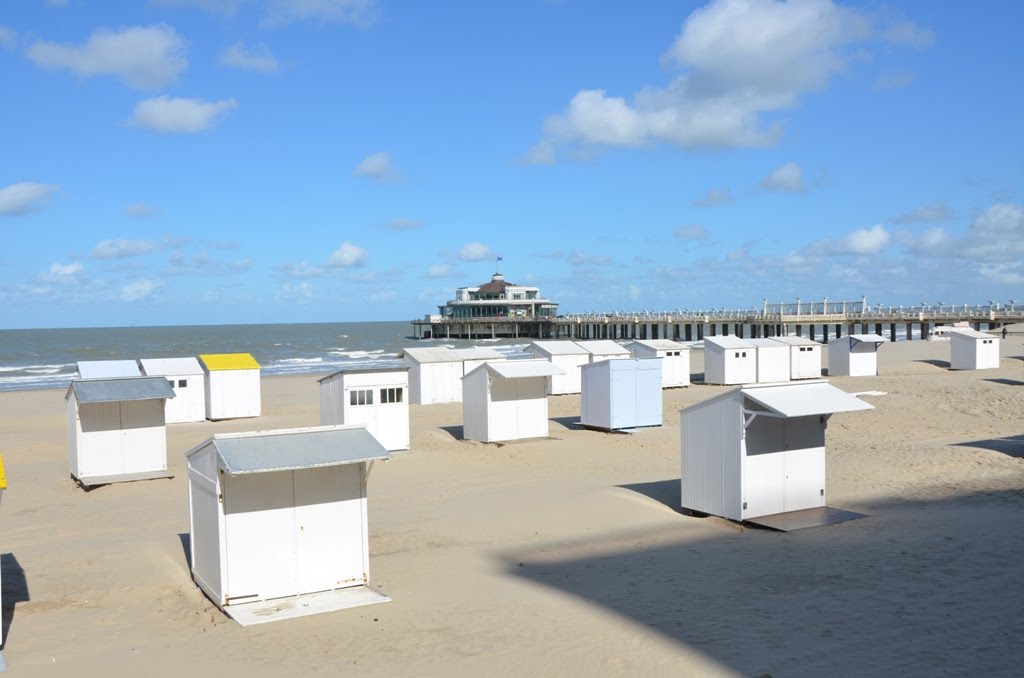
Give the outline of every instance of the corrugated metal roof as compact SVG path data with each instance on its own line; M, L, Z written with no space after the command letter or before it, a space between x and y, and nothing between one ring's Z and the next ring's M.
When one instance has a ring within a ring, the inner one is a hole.
M408 357L419 363L456 362L460 362L462 359L453 354L452 350L444 347L427 347L423 348L406 348L397 355L400 358Z
M706 345L710 343L723 349L735 349L750 348L754 346L747 340L734 336L736 335L710 336L705 335L703 340Z
M687 346L681 343L675 341L663 339L659 339L655 340L635 340L631 343L641 345L656 350L689 350Z
M363 427L324 426L318 427L234 434L215 435L189 452L188 457L211 444L215 447L221 468L230 475L238 475L343 465L368 461L388 459L391 454Z
M142 376L136 360L104 360L102 361L79 361L77 365L80 378L85 379L99 379Z
M357 367L343 368L320 379L318 379L318 383L332 379L344 374L365 374L376 373L399 372L408 372L410 368L407 366L401 366L397 367L387 367L371 368L367 367L361 368Z
M204 373L196 357L180 357L178 358L170 358L140 359L139 362L142 368L143 373L149 376L184 375L199 375Z
M561 341L535 341L530 344L550 355L585 355L588 353L575 342L566 340Z
M478 369L486 369L490 374L508 379L565 375L564 370L546 360L525 360L503 361L485 364Z
M975 330L971 328L955 328L950 330L949 336L957 335L961 337L976 339L990 339L995 338L995 335Z
M260 369L260 366L251 354L247 353L229 353L227 354L205 354L198 356L199 359L208 370L213 371Z
M775 340L791 346L820 346L819 342L811 340L805 337L791 336L781 336L779 337L774 337Z
M175 394L167 379L160 377L129 377L125 378L84 380L73 380L65 397L73 391L76 399L80 403L93 403L146 400L175 397Z
M743 396L766 408L781 417L789 417L812 416L852 411L871 410L873 406L827 383L816 382L812 383L790 384L767 387L741 389Z
M451 349L451 353L461 360L501 360L506 358L506 355L493 349L482 347L472 347L474 348L456 349Z
M613 341L609 340L590 340L586 341L577 342L579 346L592 355L621 355L629 353L627 349Z

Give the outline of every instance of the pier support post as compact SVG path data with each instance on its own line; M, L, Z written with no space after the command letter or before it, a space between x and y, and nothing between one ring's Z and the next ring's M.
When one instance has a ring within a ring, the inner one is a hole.
M890 341L895 343L896 339L896 323L890 323Z
M912 339L912 323L908 322L906 325L906 335L907 341L913 340Z

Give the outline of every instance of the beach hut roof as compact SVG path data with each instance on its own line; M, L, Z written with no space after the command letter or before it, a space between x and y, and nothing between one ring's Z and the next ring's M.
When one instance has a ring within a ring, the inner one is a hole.
M731 335L723 335L713 337L705 336L703 340L706 344L711 344L724 349L735 349L752 348L754 345L747 340Z
M656 350L679 350L689 348L685 345L675 341L663 339L659 339L655 340L635 340L631 343L641 345Z
M501 359L506 357L506 355L490 348L482 347L472 347L474 348L456 349L451 349L451 353L461 360L486 360Z
M238 475L334 466L388 459L390 454L365 427L325 426L319 427L214 435L188 452L187 457L211 445L216 449L220 467L230 475Z
M766 385L751 385L739 387L714 398L700 402L679 411L684 412L704 405L712 400L734 397L737 392L765 409L760 415L786 418L791 417L814 416L843 412L871 410L873 406L848 393L831 385L825 380Z
M881 344L887 342L887 339L880 335L871 333L869 334L852 334L832 340L830 343L837 342L849 342L851 348L859 343L869 343L874 344L876 348Z
M781 336L779 337L774 337L773 340L792 346L816 346L821 345L817 342L804 337L792 336Z
M778 341L774 338L754 338L746 340L748 343L758 347L777 348L787 346L782 342Z
M486 369L491 375L509 379L517 378L542 377L562 375L566 374L561 368L546 360L513 360L487 363L475 369Z
M79 361L77 365L80 378L85 379L96 379L126 377L137 377L141 375L138 363L134 360L103 360L101 361Z
M566 340L560 341L534 341L531 345L535 346L551 355L584 355L588 352L575 342Z
M164 398L175 398L175 392L164 377L129 377L124 378L77 380L72 381L66 394L65 399L73 392L77 401L81 403L93 403L148 400Z
M611 340L593 340L577 342L579 346L592 355L618 355L627 354L628 352L624 347Z
M380 367L376 368L366 367L348 367L340 369L318 380L318 383L332 379L343 374L364 374L394 372L408 372L410 368L407 366L398 366L396 367Z
M463 360L455 355L452 350L445 347L427 347L423 348L407 348L400 352L397 357L402 358L407 356L420 363L456 362Z
M205 354L198 356L207 369L211 371L242 370L259 369L260 365L250 353L230 353L228 354Z
M956 335L962 337L977 339L989 339L993 338L993 335L975 330L971 328L955 328L950 331L950 336Z
M147 376L172 375L197 375L204 374L198 360L194 357L180 357L177 358L140 359L139 363Z

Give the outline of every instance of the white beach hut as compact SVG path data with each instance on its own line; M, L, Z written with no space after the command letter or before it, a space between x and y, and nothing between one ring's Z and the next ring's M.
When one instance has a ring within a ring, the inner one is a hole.
M547 380L551 377L563 374L561 368L543 359L528 359L484 363L463 377L463 435L464 439L492 442L548 436Z
M582 348L576 342L565 340L557 341L534 341L524 350L534 357L547 360L561 369L563 374L553 375L548 380L548 395L576 394L581 392L581 384L580 367L590 362L590 353Z
M410 447L408 394L409 386L409 367L395 367L391 368L350 368L341 370L319 380L320 392L320 425L362 424L389 451L406 450Z
M789 361L790 367L790 379L794 380L809 379L821 379L821 343L803 337L791 336L774 337L774 340L787 345L790 351Z
M332 426L216 435L187 452L190 519L190 557L193 579L214 603L243 626L390 600L369 587L369 558L366 484L373 462L390 458L387 450L363 427Z
M589 354L589 363L614 359L627 359L632 358L629 350L614 341L608 340L587 340L576 343Z
M450 349L443 347L406 348L398 354L409 368L409 390L411 403L424 405L457 402L461 400L461 379L464 375L463 359L453 353Z
M756 347L748 341L731 335L712 337L704 336L704 351L705 383L723 385L757 383L757 362Z
M206 399L205 376L202 368L195 357L182 357L178 358L142 359L138 361L143 374L147 376L161 376L167 379L175 393L175 397L166 401L165 408L166 423L198 422L206 420Z
M261 373L259 364L250 353L233 353L231 354L206 354L198 356L205 378L206 418L213 421L218 420L261 416Z
M142 376L138 363L134 360L101 360L99 361L82 361L76 362L80 379L99 379L133 377Z
M681 410L681 506L686 509L739 521L824 506L826 502L825 435L827 421L833 413L874 409L870 405L822 380L769 385L751 385L735 389Z
M949 333L950 347L950 368L957 370L970 370L998 368L1000 364L1000 339L992 335L977 331L969 328L953 330Z
M451 352L454 356L462 361L462 376L464 376L486 362L502 361L507 359L507 355L493 349L484 347L473 347L462 349L451 349Z
M605 360L582 366L581 425L611 431L660 426L663 421L661 359L656 358Z
M877 334L852 334L847 336L834 339L828 344L828 376L874 376L878 375L877 364L877 352L879 347L886 342L885 338Z
M69 465L71 475L86 487L117 482L173 477L168 471L165 420L165 400L175 396L166 379L159 377L129 377L131 378L73 380L66 393L69 446Z
M771 338L759 338L746 340L755 346L757 358L757 383L771 383L788 382L790 378L790 349L788 345Z
M633 356L637 358L661 358L662 374L662 388L668 388L690 385L690 352L688 347L681 343L670 340L637 340L627 345Z

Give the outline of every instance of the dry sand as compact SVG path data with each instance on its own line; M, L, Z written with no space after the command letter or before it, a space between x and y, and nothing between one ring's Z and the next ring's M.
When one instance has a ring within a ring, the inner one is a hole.
M317 425L319 391L314 377L264 379L264 415L258 419L168 426L168 449L174 479L112 485L85 492L69 480L63 390L0 394L0 442L10 482L0 513L7 661L10 675L53 676L399 676L738 675L742 676L1019 675L1024 661L1024 525L1024 349L1021 336L1008 339L998 370L950 372L947 342L908 342L882 347L879 376L831 380L847 392L882 390L874 411L835 415L827 431L829 505L870 514L863 520L785 534L678 514L679 434L677 409L721 392L722 387L699 385L665 392L666 426L626 435L577 430L579 396L552 397L550 438L497 446L461 441L461 405L412 406L412 450L374 467L369 487L371 578L394 602L243 629L225 616L193 585L186 558L188 516L184 452L215 432Z

